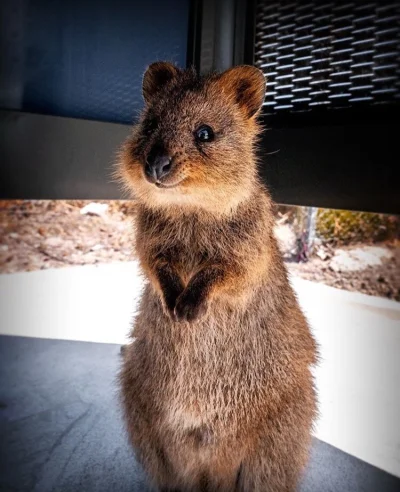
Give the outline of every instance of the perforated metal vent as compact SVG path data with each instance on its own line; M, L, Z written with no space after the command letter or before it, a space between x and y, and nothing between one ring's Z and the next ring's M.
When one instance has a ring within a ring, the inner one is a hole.
M400 2L337 2L313 2L303 1L291 2L282 0L277 2L259 1L257 8L255 61L267 76L267 93L264 110L267 115L287 111L308 111L318 106L340 108L366 104L385 104L400 100Z

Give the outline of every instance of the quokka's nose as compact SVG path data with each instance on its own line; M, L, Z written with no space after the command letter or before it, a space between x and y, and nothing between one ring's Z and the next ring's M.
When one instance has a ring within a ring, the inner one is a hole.
M172 166L172 158L169 156L164 154L160 155L159 154L155 155L149 155L146 163L145 170L146 175L150 178L151 181L158 181L162 178L168 175L171 170Z

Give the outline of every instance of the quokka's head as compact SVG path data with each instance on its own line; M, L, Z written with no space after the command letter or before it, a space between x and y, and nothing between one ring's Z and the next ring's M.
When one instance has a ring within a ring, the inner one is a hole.
M133 191L137 199L154 208L173 206L184 210L192 207L223 213L233 209L250 194L255 181L256 171L254 148L258 133L257 117L265 97L265 78L261 71L251 66L238 66L222 73L199 77L193 69L181 70L168 62L156 62L149 66L143 77L143 92L145 107L139 122L126 142L121 153L120 172L126 185Z

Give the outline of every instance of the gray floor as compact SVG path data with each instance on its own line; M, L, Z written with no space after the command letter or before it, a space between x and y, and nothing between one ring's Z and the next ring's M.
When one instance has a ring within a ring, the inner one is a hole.
M70 491L81 490L86 492L119 491L135 492L148 490L144 474L136 463L125 437L118 402L118 390L116 378L120 361L119 345L4 336L0 338L0 491ZM394 492L400 490L400 480L325 443L315 440L310 464L301 487L301 492L374 492Z

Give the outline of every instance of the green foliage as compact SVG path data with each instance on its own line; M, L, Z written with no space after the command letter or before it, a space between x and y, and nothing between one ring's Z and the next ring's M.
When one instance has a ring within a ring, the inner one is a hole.
M377 214L364 212L356 212L341 210L319 209L317 215L316 234L323 241L336 244L347 244L355 242L375 242L389 240L399 237L400 225L399 217L381 214Z

